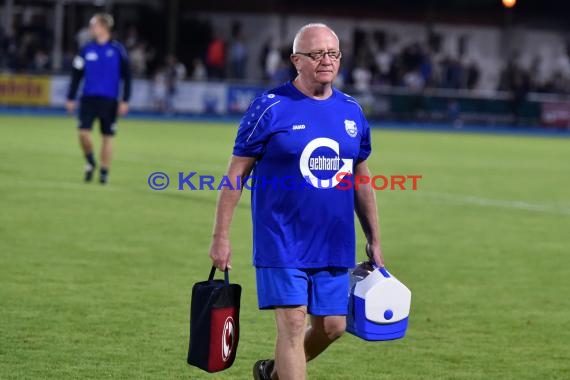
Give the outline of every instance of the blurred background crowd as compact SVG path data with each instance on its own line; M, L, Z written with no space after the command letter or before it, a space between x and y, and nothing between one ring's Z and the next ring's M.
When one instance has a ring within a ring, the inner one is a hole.
M467 29L438 30L437 20L422 18L401 21L381 19L365 27L350 17L335 16L334 21L344 24L342 36L343 63L339 85L347 84L364 91L371 86L394 86L416 89L433 88L498 90L520 92L570 93L570 46L568 30L551 24L548 37L544 34L545 25L537 32L546 36L542 39L527 39L508 52L486 52L484 34L490 32L504 36L529 33L514 22L510 14L498 18L498 24L475 23ZM117 0L115 15L118 19L115 37L128 48L133 73L136 77L151 78L160 86L171 87L173 81L182 79L256 81L283 82L293 75L289 61L290 48L289 30L281 35L258 36L258 26L247 14L230 12L223 17L209 10L206 4L195 3L196 9L182 7L185 14L177 25L175 48L168 52L160 38L164 33L160 20L149 21L156 3L142 1L120 7ZM88 2L80 1L70 6L64 20L66 24L60 62L53 62L54 37L52 16L48 2L21 1L12 4L12 20L0 27L0 70L11 72L32 72L37 73L69 71L74 54L90 38L87 26L88 17L96 8ZM285 23L280 17L272 14L266 22ZM257 23L263 23L263 16L256 13ZM552 35L559 35L559 42L553 43ZM455 40L452 48L446 41ZM515 12L501 8L500 12ZM255 41L247 37L256 34ZM441 24L451 23L442 18Z
M382 0L355 0L349 8L342 0L319 1L287 0L268 0L262 3L250 0L217 0L213 2L168 0L4 0L0 4L0 75L45 74L51 79L49 93L41 102L56 106L60 104L74 56L90 38L88 23L94 12L107 11L115 17L114 36L128 51L136 88L133 104L134 109L178 113L241 113L259 92L293 78L295 73L289 59L293 37L300 26L310 22L326 22L337 32L341 41L342 63L335 85L357 97L369 118L390 119L452 121L455 126L465 122L525 125L538 124L570 127L570 24L567 20L570 4L552 0L409 0L405 2ZM11 85L15 92L28 88Z

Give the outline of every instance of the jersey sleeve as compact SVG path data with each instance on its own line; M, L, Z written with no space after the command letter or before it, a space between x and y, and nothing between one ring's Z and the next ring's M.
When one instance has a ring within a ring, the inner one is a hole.
M242 119L239 126L233 150L234 156L255 157L263 155L265 148L270 136L273 116L272 108L280 101L263 96L254 100L249 107Z
M72 71L70 83L67 94L67 100L74 100L76 97L80 82L82 78L84 73L85 59L85 49L81 49L81 51L74 57L72 65Z
M362 131L359 152L357 162L365 161L369 156L371 152L371 143L370 128L368 123L364 115L362 113L361 117L362 121Z
M122 99L124 102L128 102L130 98L131 94L132 82L132 77L129 59L128 54L126 50L122 45L118 44L118 48L120 59L120 65L121 77L123 80L123 88Z

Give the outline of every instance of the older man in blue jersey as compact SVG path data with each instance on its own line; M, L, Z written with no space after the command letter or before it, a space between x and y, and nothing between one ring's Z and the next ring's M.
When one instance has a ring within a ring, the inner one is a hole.
M87 162L85 170L85 181L91 181L96 167L96 163L93 152L91 129L95 119L99 119L103 142L101 152L100 183L107 184L112 155L112 138L115 134L117 113L123 116L128 112L128 102L131 90L131 76L127 54L125 49L119 42L111 40L111 31L113 24L113 17L108 14L100 13L93 16L90 22L90 30L95 40L82 47L78 55L74 58L71 82L68 90L66 107L69 113L73 113L75 109L75 99L81 79L84 78L79 114L79 136L80 144ZM121 102L117 103L121 79L124 83Z
M335 89L332 85L339 68L341 56L338 36L325 24L310 24L301 28L295 37L291 60L299 74L293 81L271 90L254 100L240 124L227 174L237 189L224 188L219 197L210 255L215 266L221 270L231 268L230 223L241 192L235 177L243 178L253 172L255 181L252 185L253 245L253 261L256 271L259 309L275 309L277 329L275 359L260 360L253 366L254 379L289 379L300 380L306 378L306 362L315 358L344 333L348 308L349 269L355 265L355 238L354 211L358 217L368 243L369 253L378 265L383 266L375 196L371 185L359 185L358 190L340 183L350 172L355 176L370 175L366 160L371 151L369 126L357 102L351 97ZM306 314L311 315L310 327L306 328Z

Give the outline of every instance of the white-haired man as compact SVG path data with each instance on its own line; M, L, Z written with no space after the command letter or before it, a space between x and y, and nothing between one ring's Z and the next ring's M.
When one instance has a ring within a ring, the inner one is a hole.
M375 196L371 185L360 185L356 191L348 173L356 175L370 175L366 160L371 151L369 127L360 107L353 98L333 88L332 84L338 72L341 56L338 36L325 24L308 24L299 30L294 40L291 60L298 74L293 81L265 93L253 101L240 125L227 174L234 182L234 190L225 186L219 197L210 255L215 266L221 270L231 268L230 223L243 186L234 181L238 176L245 177L253 171L252 209L254 242L253 262L256 270L259 309L274 309L277 327L275 359L260 360L253 366L254 379L288 379L301 380L306 378L306 362L315 358L344 333L348 306L349 268L355 265L354 210L358 216L373 258L378 265L383 266ZM306 314L311 315L310 328L306 327Z

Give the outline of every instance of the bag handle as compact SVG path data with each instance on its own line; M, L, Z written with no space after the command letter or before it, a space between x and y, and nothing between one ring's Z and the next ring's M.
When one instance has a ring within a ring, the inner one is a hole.
M212 266L208 279L208 281L212 281L214 278L215 273L216 271L216 267L214 266ZM229 272L227 268L226 268L224 272L224 280L227 286L228 284L229 286Z

